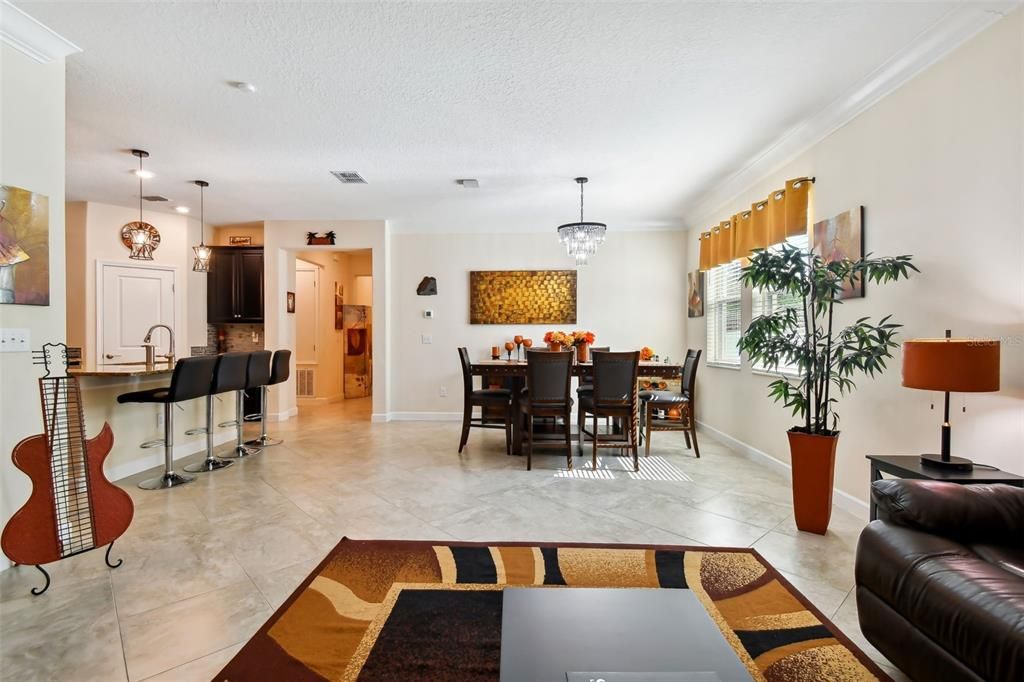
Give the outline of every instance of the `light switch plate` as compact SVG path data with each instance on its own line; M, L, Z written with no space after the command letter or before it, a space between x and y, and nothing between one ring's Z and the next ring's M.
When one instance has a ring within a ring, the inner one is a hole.
M427 319L432 319L434 316L434 311L431 309L425 309L423 312L423 317Z
M25 328L8 328L0 330L0 352L28 352L30 349L30 330Z
M425 334L421 334L421 344L432 344L432 335Z

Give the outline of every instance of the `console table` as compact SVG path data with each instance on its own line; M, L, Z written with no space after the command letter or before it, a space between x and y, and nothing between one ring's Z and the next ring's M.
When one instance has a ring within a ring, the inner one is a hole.
M997 469L993 469L976 467L969 471L960 471L926 466L922 463L919 455L868 455L867 459L871 462L871 482L882 480L882 473L887 473L899 478L910 479L943 481L961 484L994 484L998 483L1024 487L1024 477ZM877 506L872 499L870 506L870 520L875 520L877 516Z

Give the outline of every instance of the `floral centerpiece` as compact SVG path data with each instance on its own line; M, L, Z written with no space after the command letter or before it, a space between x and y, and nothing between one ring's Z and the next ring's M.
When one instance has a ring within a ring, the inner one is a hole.
M578 330L571 333L571 343L577 349L577 362L590 362L589 349L596 339L596 335L590 331L582 331Z
M648 361L654 358L656 355L655 351L651 348L647 346L643 346L640 351L640 359L644 361Z
M563 346L573 345L573 336L564 332L556 331L549 331L544 334L543 340L551 351L560 351Z

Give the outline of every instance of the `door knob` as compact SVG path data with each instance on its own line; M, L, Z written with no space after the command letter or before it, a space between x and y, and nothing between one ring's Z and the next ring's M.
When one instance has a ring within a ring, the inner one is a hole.
M121 356L120 354L116 354L106 353L105 356L106 359L113 359Z

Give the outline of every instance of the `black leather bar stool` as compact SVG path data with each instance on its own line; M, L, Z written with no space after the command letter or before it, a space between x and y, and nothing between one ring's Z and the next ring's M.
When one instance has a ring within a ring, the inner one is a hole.
M241 353L246 359L244 367L229 379L231 387L223 390L234 390L236 394L236 415L234 420L224 422L217 425L223 427L236 426L236 443L232 453L223 456L231 458L240 458L260 453L260 448L247 446L244 442L244 427L245 421L244 404L247 389L255 389L260 388L270 379L270 362L272 354L270 351L257 351L246 353Z
M232 465L232 461L213 456L214 409L214 400L216 395L244 387L249 354L244 352L218 354L208 395L206 397L206 427L200 430L206 434L206 458L202 461L183 467L185 471L192 473L210 472Z
M268 381L264 382L262 386L262 406L260 422L261 426L261 435L257 438L246 442L246 445L262 448L281 444L283 440L269 438L267 434L267 418L269 390L270 386L282 383L290 377L290 366L291 350L278 350L274 352Z
M173 469L173 412L175 403L206 396L209 392L213 377L214 368L218 360L216 355L178 359L168 387L132 392L118 395L118 403L155 403L164 405L164 438L162 442L165 454L165 469L162 475L139 483L140 488L150 490L175 487L193 481L195 477L178 474Z

